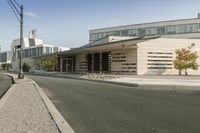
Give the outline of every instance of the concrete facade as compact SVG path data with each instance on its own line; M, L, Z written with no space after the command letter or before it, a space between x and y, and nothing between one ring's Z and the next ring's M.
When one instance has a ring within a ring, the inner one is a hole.
M87 68L86 65L86 55L84 54L79 54L81 55L77 55L76 58L75 65L76 63L75 70L75 71L80 72L85 72Z
M158 75L177 75L178 73L178 69L177 71L174 67L173 61L174 62L176 56L175 51L177 49L186 48L191 47L192 44L195 44L192 49L194 51L196 51L200 56L200 40L198 39L179 39L159 38L157 39L152 40L145 42L140 43L136 46L138 46L137 57L137 75L155 74ZM189 70L188 73L192 75L200 75L200 70L196 71L192 70ZM199 57L197 61L200 66L200 59Z
M176 55L174 51L178 49L192 47L192 50L197 52L200 56L200 39L181 39L169 38L153 37L148 38L135 38L124 40L117 41L94 45L87 45L83 47L65 52L63 52L58 55L60 59L60 72L90 72L97 73L99 72L117 74L123 74L144 75L178 75L178 71L174 67L174 62ZM200 75L200 70L196 71L190 70L187 72L192 75ZM73 65L73 70L68 71L68 67L66 70L64 67L70 66ZM200 57L197 61L200 66ZM69 63L68 58L69 60L73 59L73 62Z
M27 64L27 65L31 66L31 70L29 71L35 71L36 69L35 62L34 64L34 59L32 59L32 58L41 56L46 55L57 53L64 51L66 51L70 49L70 48L65 47L61 47L57 46L44 44L42 40L41 39L31 38L24 38L23 58L23 63ZM19 39L17 39L13 41L11 47L13 53L12 60L12 70L14 71L18 71L19 65L20 50L20 46Z

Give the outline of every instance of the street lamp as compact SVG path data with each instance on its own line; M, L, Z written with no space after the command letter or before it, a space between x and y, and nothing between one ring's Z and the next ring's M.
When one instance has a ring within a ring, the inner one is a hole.
M8 3L13 12L20 23L20 53L19 68L18 77L19 79L23 79L24 78L23 69L22 70L23 66L23 16L24 18L23 11L23 5L21 5L15 0L7 0Z

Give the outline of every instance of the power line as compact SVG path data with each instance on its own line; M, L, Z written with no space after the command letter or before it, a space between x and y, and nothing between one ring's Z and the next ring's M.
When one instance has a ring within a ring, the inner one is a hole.
M23 16L24 18L23 13L23 5L20 6L16 0L7 0L8 4L12 10L18 20L19 20L20 24L20 51L21 51L20 55L19 66L19 70L18 77L19 79L23 79L24 78L23 69L22 70L23 64Z
M20 13L16 6L15 5L12 0L9 0L12 5L18 14L20 15ZM19 8L20 8L20 7L19 6Z
M7 0L9 6L12 10L17 19L20 21L20 19L17 13L13 7L9 0Z
M15 0L13 0L18 7L20 8L21 7L19 3Z

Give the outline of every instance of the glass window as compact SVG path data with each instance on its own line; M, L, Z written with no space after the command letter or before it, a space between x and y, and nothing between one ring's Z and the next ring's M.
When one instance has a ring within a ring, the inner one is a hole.
M28 55L30 58L31 54L31 49L28 49Z
M166 33L169 34L175 34L176 32L176 26L167 26L166 29Z
M0 55L1 59L1 62L7 62L7 53L4 53Z
M43 48L41 46L39 49L39 55L43 55Z
M178 25L177 28L177 33L184 33L186 30L185 25Z
M106 37L106 33L105 32L101 34L103 35L101 36Z
M145 35L148 35L146 36L151 35L155 35L156 33L155 28L146 28L145 33Z
M28 50L26 48L24 51L24 57L27 58L28 56Z
M165 27L157 27L157 35L165 35L166 34Z
M199 31L200 29L200 22L199 24Z
M192 24L191 26L192 32L198 32L198 24Z
M107 32L106 35L108 36L112 36L113 35L112 32Z
M187 32L189 33L192 32L192 25L185 25L186 31Z
M138 31L139 37L144 37L145 35L145 29L139 29Z
M117 36L120 36L120 31L117 31Z
M33 48L32 51L32 56L36 56L36 48Z
M112 33L114 34L112 35L116 36L120 36L120 35L119 31L116 31Z
M98 39L101 39L102 37L102 33L98 33Z
M46 54L49 54L50 52L50 48L48 47L44 48L46 49Z
M138 36L138 30L136 29L132 29L128 31L128 36Z
M198 32L198 24L189 24L185 25L177 25L177 33L185 33Z
M95 34L90 34L90 39L91 41L95 40Z
M122 36L128 36L128 30L122 30L121 33Z
M53 52L55 53L59 51L58 47L54 47L53 50L54 48Z
M97 39L97 34L93 34L92 41L98 40Z

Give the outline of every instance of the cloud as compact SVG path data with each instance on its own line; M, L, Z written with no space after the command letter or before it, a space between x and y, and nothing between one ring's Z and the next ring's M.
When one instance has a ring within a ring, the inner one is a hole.
M32 12L25 12L24 15L31 17L37 18L41 17L37 14Z

